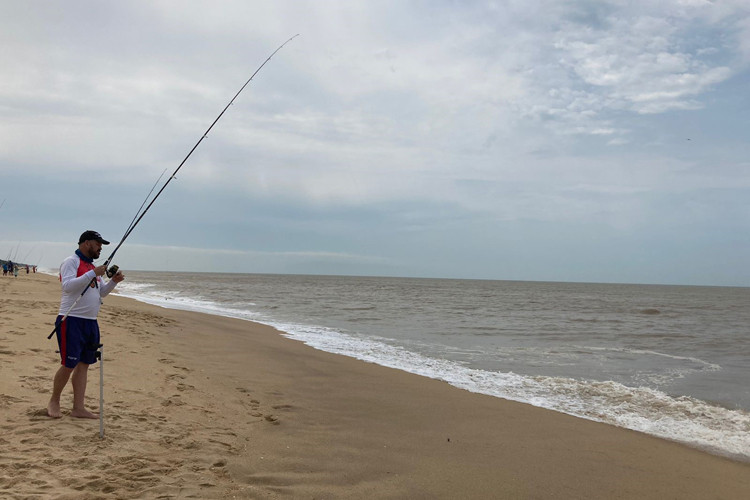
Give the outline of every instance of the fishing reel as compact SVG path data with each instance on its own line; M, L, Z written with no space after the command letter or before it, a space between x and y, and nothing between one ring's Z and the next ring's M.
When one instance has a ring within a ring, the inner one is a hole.
M112 265L106 272L108 278L112 278L113 277L117 274L119 270L119 266L115 265Z

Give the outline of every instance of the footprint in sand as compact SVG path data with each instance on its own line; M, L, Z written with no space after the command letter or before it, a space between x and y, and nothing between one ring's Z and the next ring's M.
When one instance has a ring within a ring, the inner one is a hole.
M3 394L0 394L0 408L8 407L12 404L15 403L19 403L25 401L22 399L11 396Z
M34 390L39 393L48 393L49 389L48 385L49 381L47 377L43 376L18 376L22 386L27 387Z
M252 411L251 410L250 415L253 417L263 417L264 414L258 410L260 406L260 402L257 400L253 399L249 402L249 406Z
M26 415L30 417L32 421L41 420L49 420L49 416L48 416L46 408L31 408L26 411Z
M180 395L178 394L174 394L176 395L173 395L169 398L162 401L162 406L182 406L186 404L185 402L180 399Z
M279 425L280 423L278 417L268 414L270 415L265 415L264 419L269 422L275 425Z

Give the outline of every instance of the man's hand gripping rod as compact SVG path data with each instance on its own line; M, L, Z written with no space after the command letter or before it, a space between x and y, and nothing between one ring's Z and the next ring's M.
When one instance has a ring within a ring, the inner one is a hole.
M148 211L170 182L175 179L178 172L214 126L221 118L235 100L250 82L272 57L288 43L300 34L296 34L278 47L256 70L233 97L221 112L204 133L150 202L142 212L139 210L121 240L115 248L109 258L104 262L104 266L108 266L121 246ZM64 321L80 299L96 281L96 275L83 290L80 295L63 317L61 322ZM110 278L117 273L117 266L108 269L107 274ZM56 332L57 326L46 338L51 339ZM154 188L151 189L150 195Z

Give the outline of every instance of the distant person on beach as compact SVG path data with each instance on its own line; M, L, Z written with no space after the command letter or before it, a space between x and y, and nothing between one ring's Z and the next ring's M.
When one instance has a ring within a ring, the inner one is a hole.
M53 418L61 418L60 401L61 394L72 374L72 381L74 401L71 416L79 418L98 418L98 415L86 410L84 403L88 369L89 365L96 362L100 339L97 317L101 303L101 299L110 293L118 283L124 279L124 275L119 272L105 283L102 277L106 272L106 265L96 266L92 263L100 256L102 245L110 244L97 232L89 230L84 232L79 239L79 247L75 254L65 259L60 267L60 278L62 289L62 295L60 309L56 322L56 331L62 364L54 377L52 395L47 408L48 415ZM81 294L88 285L93 289ZM69 310L68 316L62 321L63 317ZM70 310L77 299L78 303Z

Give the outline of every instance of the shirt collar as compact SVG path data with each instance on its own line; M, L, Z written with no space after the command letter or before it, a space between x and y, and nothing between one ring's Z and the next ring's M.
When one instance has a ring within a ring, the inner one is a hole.
M77 249L75 252L83 261L89 263L93 263L93 259L91 259L84 255L80 250L81 249Z

